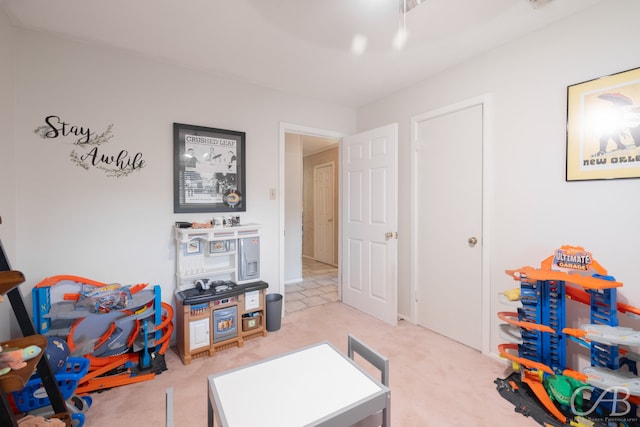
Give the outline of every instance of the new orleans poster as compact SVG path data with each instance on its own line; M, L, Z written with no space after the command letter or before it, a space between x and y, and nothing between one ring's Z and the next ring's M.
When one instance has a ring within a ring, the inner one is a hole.
M567 88L567 153L566 180L570 181L640 177L640 68L627 71L573 85Z

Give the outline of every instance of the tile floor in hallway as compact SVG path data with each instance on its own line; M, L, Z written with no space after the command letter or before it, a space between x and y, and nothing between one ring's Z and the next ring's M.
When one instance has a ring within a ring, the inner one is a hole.
M302 282L289 284L285 288L285 312L290 313L330 302L338 301L338 271L337 267L326 264L307 258L302 258L302 272L303 278Z

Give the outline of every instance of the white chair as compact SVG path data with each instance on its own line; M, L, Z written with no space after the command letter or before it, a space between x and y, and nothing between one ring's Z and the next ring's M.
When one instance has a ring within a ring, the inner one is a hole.
M372 349L352 335L348 333L348 357L355 361L354 354L359 354L365 360L380 371L382 384L389 387L389 359ZM376 426L390 427L390 408L388 404L386 409L370 416L352 426L353 427L364 427Z

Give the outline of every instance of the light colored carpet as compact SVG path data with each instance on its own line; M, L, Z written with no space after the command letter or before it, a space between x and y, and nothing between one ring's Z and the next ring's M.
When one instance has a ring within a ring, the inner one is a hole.
M493 382L496 377L505 377L507 365L423 328L401 321L395 328L341 303L335 302L289 314L283 319L281 329L266 336L246 341L244 347L223 350L210 357L196 359L189 365L183 365L173 349L166 353L167 370L153 380L92 394L93 404L86 415L86 427L138 426L165 426L165 391L169 386L174 388L174 422L176 427L194 427L207 426L207 375L233 368L319 342L327 340L346 353L347 334L351 333L390 359L391 419L393 427L502 426L537 426L537 422L514 412L513 406L499 395ZM247 410L251 410L251 400L260 398L261 393L269 393L268 385L256 384L255 388L247 391Z

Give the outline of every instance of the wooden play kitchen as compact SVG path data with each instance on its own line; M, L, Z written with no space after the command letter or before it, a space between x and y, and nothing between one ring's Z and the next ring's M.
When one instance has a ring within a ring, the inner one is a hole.
M234 227L194 228L175 228L176 254L176 342L179 356L184 364L188 364L195 358L214 355L217 351L235 346L242 347L247 339L267 335L265 294L269 284L260 280L259 251L259 226L254 224Z

